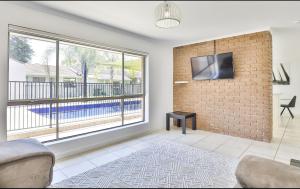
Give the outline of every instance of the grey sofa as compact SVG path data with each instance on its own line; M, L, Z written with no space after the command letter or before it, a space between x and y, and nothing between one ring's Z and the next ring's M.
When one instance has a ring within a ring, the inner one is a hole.
M240 162L236 170L236 174L237 182L236 188L283 188L300 188L300 168L293 166L287 165L282 163L267 159L254 156L245 156Z
M0 144L0 188L44 188L50 185L52 180L53 172L53 168L55 161L55 157L53 153L49 151L46 147L36 140L32 139L24 139L15 141L5 142Z

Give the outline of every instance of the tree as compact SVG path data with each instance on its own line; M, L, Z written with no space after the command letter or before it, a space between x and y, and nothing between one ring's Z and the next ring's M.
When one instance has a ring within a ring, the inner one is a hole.
M79 71L77 72L83 74L83 68L86 67L87 71L95 68L96 64L99 60L99 58L95 49L88 48L77 46L65 46L67 47L63 47L64 59L62 62L62 64L70 67L73 69Z
M44 64L48 66L45 67L49 78L51 78L51 75L49 67L49 59L51 55L55 52L56 48L54 47L48 47L50 48L46 49L42 58L43 65Z
M64 49L65 57L64 61L63 59L63 64L67 65L71 67L72 67L78 71L80 69L83 81L83 89L84 89L83 93L84 97L87 97L87 78L89 69L93 69L95 68L95 64L98 60L98 57L95 49L81 47L79 46L69 46Z
M109 51L97 51L96 49L83 47L79 46L74 46L68 45L66 46L62 46L64 54L64 60L61 62L64 64L81 74L83 81L84 95L86 98L87 92L87 77L89 72L91 72L97 76L101 74L103 70L108 71L110 78L109 77L111 84L115 79L115 75L122 72L122 59L120 53L113 53ZM142 66L140 58L132 58L128 60L127 59L124 65L125 70L128 74L132 82L136 82L138 73L142 71Z
M127 70L127 71L129 75L128 75L131 80L131 83L134 83L138 81L138 77L137 79L138 74L142 72L142 63L140 59L136 58L135 59L129 60L126 61L124 65L124 69Z
M110 71L109 70L110 76L110 81L112 84L114 80L115 70L116 68L121 69L122 69L122 64L120 55L115 53L111 53L107 51L105 51L104 50L103 55L105 61L103 63L108 67Z
M110 71L110 78L111 82L113 81L115 72L116 69L121 70L122 68L122 60L119 54L115 53L111 53L106 51L102 53L102 57L103 56L105 61L103 62L101 62L101 67L106 66ZM126 59L126 57L125 56L124 69L125 73L130 79L132 84L133 83L138 81L137 75L142 72L142 62L140 58L136 58L132 57Z
M23 63L28 63L31 59L34 52L31 47L26 38L18 36L11 36L10 39L10 54L9 52L10 58L12 58Z

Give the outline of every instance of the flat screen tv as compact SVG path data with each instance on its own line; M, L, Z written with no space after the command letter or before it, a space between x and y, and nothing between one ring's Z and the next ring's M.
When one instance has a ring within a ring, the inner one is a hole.
M233 60L232 56L232 52L228 52L230 53L225 53L213 55L204 56L196 57L191 58L192 74L192 76L193 80L205 80L226 79L232 79L234 76Z

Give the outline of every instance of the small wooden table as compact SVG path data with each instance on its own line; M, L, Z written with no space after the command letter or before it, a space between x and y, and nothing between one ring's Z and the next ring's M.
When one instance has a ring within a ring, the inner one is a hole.
M178 122L178 126L180 126L181 124L182 129L182 133L185 134L186 134L186 119L188 118L192 118L192 130L196 130L196 113L188 112L174 111L176 112L171 112L166 114L166 130L170 130L170 119L171 117L177 120Z

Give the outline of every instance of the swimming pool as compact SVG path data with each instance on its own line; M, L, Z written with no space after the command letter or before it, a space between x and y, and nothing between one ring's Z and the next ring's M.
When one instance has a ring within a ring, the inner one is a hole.
M103 117L119 115L121 114L121 102L100 102L102 103L85 104L79 105L59 106L58 110L59 114L59 120L79 119L95 117L99 118ZM132 101L124 101L124 112L132 112L142 110L142 105L143 105L141 100L136 100ZM40 108L32 108L28 110L32 112L44 117L50 118L51 117L50 112L50 106L46 107ZM52 107L52 119L56 119L57 114L56 110L57 111L56 107Z

